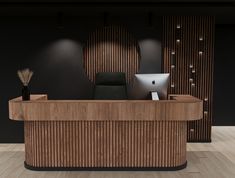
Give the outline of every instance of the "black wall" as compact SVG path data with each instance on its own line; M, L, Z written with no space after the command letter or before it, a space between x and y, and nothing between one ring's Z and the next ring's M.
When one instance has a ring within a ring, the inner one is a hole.
M64 4L57 5L47 4L18 4L1 4L0 9L0 79L1 83L0 88L0 142L23 142L23 123L9 120L8 115L8 100L21 94L21 84L16 74L16 70L28 67L34 71L34 75L30 84L31 93L44 93L48 94L50 99L87 99L91 98L92 92L92 85L86 77L82 67L82 49L90 33L104 25L104 12L108 10L108 15L105 21L109 25L121 25L127 28L136 38L139 42L142 57L140 71L142 73L161 72L161 35L162 25L160 16L167 15L216 15L216 24L226 24L216 26L215 32L215 52L213 112L213 125L235 125L235 113L233 109L233 101L235 97L234 91L235 87L233 78L233 74L235 42L235 26L227 24L234 23L235 15L235 8L234 4L190 4L185 5L181 3L182 7L175 4L171 5L163 4L126 4L124 5L120 4L104 7L97 7L90 5L81 6L78 4L73 8L69 6L64 9ZM58 19L56 15L60 11L64 12L63 17ZM150 19L149 11L154 12Z
M76 16L66 16L66 14L59 18L56 15L52 16L39 15L29 16L0 16L0 59L1 63L0 68L0 142L23 142L23 123L9 120L8 115L8 100L21 95L21 84L16 74L17 70L27 67L34 71L34 75L30 84L31 93L47 93L50 99L89 99L92 95L92 85L89 81L84 73L82 59L83 59L82 48L86 42L90 33L97 28L103 27L104 23L104 17L102 13L95 13L88 15L77 14ZM139 42L141 53L141 60L140 73L149 73L154 72L156 73L161 71L161 18L154 16L149 19L148 13L130 14L115 13L107 15L106 23L109 25L121 25L127 28L136 38Z
M214 109L213 115L214 125L235 125L235 114L234 110L235 92L234 68L235 64L235 25L217 25L215 29L215 53L214 76L214 106L213 111Z

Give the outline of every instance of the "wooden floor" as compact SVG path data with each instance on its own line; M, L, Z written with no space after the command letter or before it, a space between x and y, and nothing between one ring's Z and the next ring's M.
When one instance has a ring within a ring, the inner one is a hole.
M56 172L42 172L32 171L25 169L23 165L24 157L24 144L0 144L0 178L44 178L94 178L161 178L235 178L235 127L213 127L212 136L212 143L188 143L188 151L187 155L188 165L186 169L178 171L166 172L159 172L153 171L149 172L145 171L138 172L130 171L113 171L115 172L108 171L106 172L88 171Z

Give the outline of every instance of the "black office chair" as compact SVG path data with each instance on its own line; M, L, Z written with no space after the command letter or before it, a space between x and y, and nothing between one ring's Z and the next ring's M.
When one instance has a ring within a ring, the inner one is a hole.
M100 72L96 74L95 83L94 95L94 99L105 100L122 100L127 99L126 81L125 74L126 73L118 72Z

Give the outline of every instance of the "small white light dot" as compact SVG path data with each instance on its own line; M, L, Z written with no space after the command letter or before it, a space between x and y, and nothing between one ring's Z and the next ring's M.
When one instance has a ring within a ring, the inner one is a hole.
M175 55L175 52L173 51L170 53L173 55Z
M175 41L179 43L180 41L180 39L178 39Z
M205 98L204 101L208 101L208 98Z
M171 84L171 88L174 88L175 87L174 84Z
M201 37L200 36L199 41L203 41L203 38Z
M195 87L195 83L192 83L191 86L194 87Z
M192 64L188 67L193 68L193 65Z
M177 28L178 29L182 28L181 27L178 23Z
M194 132L194 129L190 129L190 132Z
M195 73L195 70L192 70L192 73Z
M201 56L203 52L201 51L199 51L199 53Z
M191 82L194 80L191 78L188 80Z
M208 111L204 111L204 114L208 114Z
M171 65L171 68L175 68L175 65Z

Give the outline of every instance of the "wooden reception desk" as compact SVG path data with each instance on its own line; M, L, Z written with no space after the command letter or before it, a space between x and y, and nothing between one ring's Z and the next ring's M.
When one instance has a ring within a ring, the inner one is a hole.
M20 97L13 99L9 101L9 115L10 119L18 121L24 121L25 147L25 167L30 169L39 170L94 170L98 169L127 170L131 170L135 169L142 170L175 170L185 168L187 163L186 159L187 121L201 119L203 111L203 104L201 100L188 95L171 95L169 100L151 101L153 100L48 100L46 95L31 95L31 101L22 101Z

